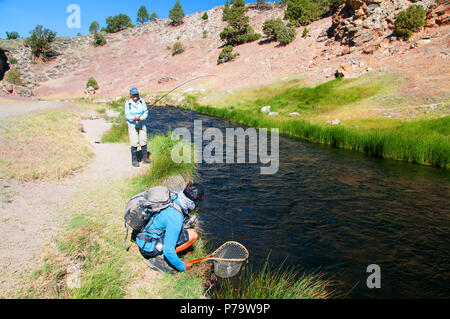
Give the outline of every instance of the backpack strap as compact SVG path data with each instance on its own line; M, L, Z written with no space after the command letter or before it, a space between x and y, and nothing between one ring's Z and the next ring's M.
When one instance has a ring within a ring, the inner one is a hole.
M171 206L181 213L182 213L184 217L189 216L188 212L185 211L181 206L176 203L175 202L175 201L178 197L178 193L172 192L170 192L171 202ZM174 195L177 197L174 199L172 199L172 195Z
M126 223L124 224L126 231L126 235L124 241L124 246L126 249L127 245L127 241L129 232L129 228Z

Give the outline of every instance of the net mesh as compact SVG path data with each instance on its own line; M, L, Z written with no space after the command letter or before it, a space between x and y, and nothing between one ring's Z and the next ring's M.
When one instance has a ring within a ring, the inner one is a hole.
M241 269L244 261L248 260L248 252L246 248L242 245L238 243L233 242L229 242L220 247L217 251L213 253L214 263L214 272L218 277L225 278L229 278L233 277L237 275Z

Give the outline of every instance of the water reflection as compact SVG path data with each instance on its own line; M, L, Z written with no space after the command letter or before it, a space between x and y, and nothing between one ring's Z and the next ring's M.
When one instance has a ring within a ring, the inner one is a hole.
M340 291L348 291L357 284L349 296L359 298L384 298L449 297L450 259L448 252L450 235L450 213L448 202L450 191L450 172L423 166L371 158L361 154L310 144L286 137L280 137L280 169L277 175L260 175L261 164L201 164L199 174L208 191L207 199L202 208L202 225L214 246L229 240L238 240L250 249L251 261L256 265L261 264L270 252L272 263L280 263L287 258L288 263L300 265L307 270L321 269L333 276ZM149 130L151 134L167 132L168 128L185 127L192 131L194 120L203 119L203 129L237 127L227 121L184 110L155 108L150 113ZM380 264L382 273L382 289L370 291L365 284L367 278L366 267L371 264Z

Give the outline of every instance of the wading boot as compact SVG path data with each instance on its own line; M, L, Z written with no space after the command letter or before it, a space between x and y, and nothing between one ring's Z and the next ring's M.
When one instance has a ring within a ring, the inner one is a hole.
M150 158L149 160L148 148L147 150L147 145L143 146L142 147L142 160L144 164L150 164L151 162Z
M140 167L137 157L137 147L131 147L132 161L132 166L135 167Z
M175 274L177 272L165 261L163 256L158 256L154 258L148 259L147 264L151 269L157 271L161 273Z

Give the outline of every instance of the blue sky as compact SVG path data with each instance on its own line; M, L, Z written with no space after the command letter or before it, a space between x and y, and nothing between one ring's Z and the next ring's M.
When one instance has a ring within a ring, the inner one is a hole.
M0 38L6 38L5 31L18 31L21 37L28 37L31 30L37 25L42 25L46 28L56 31L58 36L76 36L78 33L87 34L90 26L91 22L95 20L99 22L101 27L105 26L105 19L110 16L116 15L120 13L124 13L131 17L133 23L136 23L137 11L141 5L145 5L150 14L155 11L160 18L167 18L169 11L174 5L177 0L129 0L125 1L113 0L42 0L38 1L34 0L0 0ZM208 10L216 6L225 4L225 0L180 0L186 15L197 11ZM67 7L71 4L75 4L79 6L81 10L81 29L72 29L68 28L66 22L71 13L66 13ZM247 3L257 2L254 0L246 0Z

